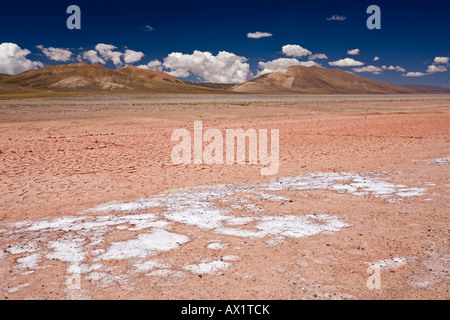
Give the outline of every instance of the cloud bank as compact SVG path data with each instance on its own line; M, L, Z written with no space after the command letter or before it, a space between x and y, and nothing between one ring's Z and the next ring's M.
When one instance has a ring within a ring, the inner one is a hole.
M117 47L113 45L109 44L100 43L95 46L95 50L90 50L82 52L78 56L78 61L86 61L92 64L106 64L109 60L117 67L121 67L125 64L129 64L139 62L144 56L143 52L127 49L123 52L117 51Z
M313 54L308 57L308 60L325 59L329 59L328 58L325 54L321 53L317 53L319 54Z
M391 65L391 66L388 67L384 65L382 67L383 70L396 71L401 72L405 72L407 71L403 68L399 66L395 66L395 67Z
M67 49L57 48L52 47L46 48L42 45L38 45L37 48L41 50L44 54L45 56L51 60L56 61L66 62L70 60L72 55L71 51Z
M111 60L116 67L119 67L123 65L123 63L121 60L123 53L116 51L113 50L117 48L117 47L107 44L100 43L96 45L95 49L104 60L107 61Z
M184 78L188 77L192 74L207 82L224 83L241 83L250 80L253 75L250 70L250 66L247 62L247 58L239 56L229 52L222 51L215 55L209 52L204 52L196 50L191 54L185 54L178 52L174 52L168 55L164 60L163 66L167 69L172 76Z
M32 61L26 58L31 52L27 49L21 49L17 44L13 43L0 43L0 73L15 75L30 69L34 69L45 66L41 62L37 61Z
M445 72L449 69L446 68L449 66L449 57L435 57L435 58L432 65L428 66L426 73L430 74L438 72Z
M260 75L280 70L288 68L294 66L303 66L307 67L316 66L320 66L320 65L313 61L299 61L298 59L292 58L281 58L266 62L259 62L258 66L262 70L257 74Z
M146 65L142 65L136 66L139 68L151 70L156 71L163 71L164 66L163 65L159 60L153 60Z
M78 56L78 60L80 61L84 60L89 62L92 64L106 64L106 61L98 56L98 52L94 50L90 50L82 53Z
M429 66L428 67L426 71L429 74L440 72L446 72L448 70L445 65L437 65L433 64Z
M369 72L375 74L380 74L382 72L382 68L377 67L372 65L371 65L364 67L354 68L352 69L353 71L358 73L363 72Z
M420 72L409 72L405 74L402 76L409 77L417 77L424 76L427 74Z
M404 74L404 76L411 77L418 77L422 76L429 75L440 72L447 72L448 70L447 68L450 66L449 61L449 57L435 57L435 58L432 64L427 67L426 73L420 72L409 72L406 74Z

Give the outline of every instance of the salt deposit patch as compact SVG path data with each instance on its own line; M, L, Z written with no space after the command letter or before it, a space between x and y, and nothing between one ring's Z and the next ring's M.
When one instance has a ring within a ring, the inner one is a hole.
M167 265L159 261L155 260L147 260L149 261L145 261L134 264L133 267L137 272L147 272L152 270L156 268L167 268Z
M174 272L172 270L168 269L158 269L160 270L155 270L150 272L148 275L151 276L165 277L170 275Z
M430 160L429 163L435 164L446 165L450 164L450 156L447 156L447 157L436 159Z
M292 237L295 238L300 238L312 236L322 232L327 232L338 231L345 227L350 226L336 217L325 215L309 215L305 216L287 216L263 217L256 227L258 229L263 233L268 235Z
M324 215L318 217L306 216L308 217L281 216L277 218L266 217L256 218L251 214L257 212L264 212L266 208L251 201L259 201L263 203L289 201L289 198L279 196L274 192L285 191L327 190L356 195L370 195L376 197L384 198L389 201L401 201L402 199L421 195L425 192L426 188L416 188L388 182L381 178L388 173L316 173L307 175L275 179L265 183L244 183L211 187L200 187L189 189L175 190L148 198L124 203L116 202L105 204L92 208L89 212L102 213L122 212L126 213L157 208L161 208L163 217L169 221L189 225L220 234L234 236L259 238L267 236L273 236L302 237L315 235L323 231L338 231L343 227L348 226L337 218ZM253 229L234 227L240 225L245 225L255 222L257 227ZM231 214L231 210L240 210L247 215L237 216ZM215 204L220 202L222 206Z
M227 256L223 256L222 259L224 261L236 261L241 259L237 256L233 255L225 255Z
M326 215L316 215L296 216L288 215L286 216L266 216L252 218L256 222L254 229L234 228L224 227L216 229L214 231L221 234L241 237L262 238L270 236L275 237L279 240L282 237L302 238L316 235L322 232L335 232L349 226L339 218Z
M317 173L289 178L280 178L262 185L260 189L273 191L280 190L291 190L295 191L308 190L328 190L335 191L339 193L347 193L360 196L365 195L376 197L384 198L388 200L400 200L404 198L422 195L427 190L424 188L413 188L388 182L382 179L383 175L388 174L386 171L381 173Z
M140 235L135 239L117 242L113 242L105 253L97 258L101 260L117 260L121 259L144 258L155 254L162 251L168 251L174 249L190 240L187 236L156 229L149 233Z
M82 245L84 240L79 238L79 239L68 240L64 240L52 241L48 243L48 248L54 249L52 253L47 254L47 258L52 259L68 262L74 263L78 263L84 260L86 254L87 253L83 252Z
M21 258L17 259L18 265L19 263L18 268L27 269L35 269L38 265L41 260L41 256L39 253L35 253L33 254L27 255Z
M128 274L115 274L111 272L104 272L96 271L89 273L85 276L88 281L92 281L97 285L104 288L115 286L125 290L132 291L133 289L131 280Z
M5 252L12 254L17 254L34 252L40 249L37 243L33 242L29 242L27 243L21 243L14 245L10 245L6 250L5 248Z
M214 242L207 245L208 250L209 249L215 250L219 250L226 249L228 247L227 244L225 244L218 242Z
M11 288L7 288L7 290L9 293L13 293L18 291L23 288L27 287L31 284L28 283L24 283L26 284L21 284Z
M395 257L391 259L386 259L377 261L377 262L369 263L367 263L376 268L388 269L395 269L403 266L407 264L407 259L403 257Z
M198 264L193 264L187 265L183 268L196 274L213 274L219 271L221 271L225 270L231 265L230 263L218 260L210 261L207 260L202 262Z
M134 277L141 272L148 276L163 276L170 277L181 274L176 268L198 273L213 274L227 269L236 258L225 258L221 261L205 260L197 264L170 267L157 257L159 253L176 250L191 241L195 234L184 235L174 232L179 224L195 227L200 231L214 234L214 238L229 236L244 238L263 239L267 245L279 245L285 238L301 238L314 236L324 232L337 232L349 226L343 218L327 214L290 215L271 211L269 216L267 206L292 200L278 194L284 191L295 192L300 196L305 196L305 190L327 190L359 196L366 195L397 201L423 194L426 189L410 187L385 181L383 177L388 173L316 173L292 177L280 178L261 183L242 183L175 190L150 197L127 202L114 202L103 204L82 212L78 216L26 221L10 224L0 230L2 247L0 259L13 255L16 262L13 268L35 271L41 269L43 261L47 259L56 260L65 265L68 275L76 270L87 279L105 286L119 285L131 291ZM210 250L225 250L229 245L219 240L203 244ZM108 269L109 260L123 261L123 269ZM129 238L114 242L114 234L129 230Z
M228 206L228 209L237 209L248 212L261 212L265 209L251 202L260 201L264 202L271 201L279 202L291 200L273 193L283 191L330 190L340 193L347 193L360 196L367 195L383 198L390 200L394 199L398 200L421 195L427 190L423 188L418 188L387 182L381 178L386 174L400 174L399 172L393 173L384 172L378 173L330 173L319 173L274 179L263 183L241 183L229 185L210 186L176 190L151 197L128 202L114 202L97 206L86 211L92 213L106 213L119 212L128 213L160 207L165 211L164 215L170 220L197 226L204 229L213 229L223 224L224 220L231 219L222 208L217 207L214 202L218 201ZM241 193L246 195L239 197Z
M26 221L10 224L7 229L2 229L1 241L6 247L2 252L0 259L13 255L17 263L11 267L18 269L27 269L33 272L40 269L54 267L41 265L44 260L61 261L66 267L66 277L75 274L84 275L91 280L97 279L102 285L107 286L115 283L128 288L128 284L133 283L124 278L125 274L115 274L102 264L92 262L113 259L142 259L162 251L174 249L190 240L187 236L175 234L165 230L171 223L156 214L143 214L66 217L35 221ZM113 235L117 229L140 232L135 238L122 241L107 243L105 249L105 237Z

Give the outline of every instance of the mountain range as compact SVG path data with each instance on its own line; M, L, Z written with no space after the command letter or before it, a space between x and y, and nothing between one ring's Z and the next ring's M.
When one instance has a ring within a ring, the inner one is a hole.
M37 92L41 91L70 92L134 92L165 93L169 92L178 93L209 93L211 89L203 87L189 85L164 72L141 69L130 65L117 70L112 70L100 65L91 65L84 63L75 63L66 65L47 66L42 68L29 70L14 76L6 75L0 75L0 93Z
M154 93L228 93L293 94L397 94L430 93L450 93L450 89L432 86L408 85L397 85L365 78L340 69L329 69L315 66L309 67L297 66L261 75L247 82L240 84L224 84L184 82L164 72L138 68L130 65L116 70L112 70L100 65L91 65L84 63L73 63L73 64L50 66L26 71L17 75L0 74L0 94L70 92L131 92Z

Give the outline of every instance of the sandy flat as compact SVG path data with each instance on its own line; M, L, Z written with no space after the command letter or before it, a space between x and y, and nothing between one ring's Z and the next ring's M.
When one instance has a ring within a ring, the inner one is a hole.
M450 99L448 95L388 96L279 96L250 95L180 96L131 96L57 100L0 101L0 298L11 299L449 299L450 269L449 239L450 155ZM247 128L280 130L280 168L277 176L260 176L261 165L174 165L171 160L171 134L177 128L192 130L194 121L203 121L203 127L220 129ZM380 288L369 288L367 283L375 267L378 271Z

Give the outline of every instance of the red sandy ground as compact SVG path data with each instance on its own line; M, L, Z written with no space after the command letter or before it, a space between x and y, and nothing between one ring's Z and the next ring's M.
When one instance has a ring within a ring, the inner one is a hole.
M82 112L79 106L46 105L45 114L39 106L26 106L26 112L5 113L0 124L0 230L15 222L53 217L72 216L86 209L114 200L127 201L178 188L252 181L261 181L274 177L260 177L260 165L173 165L170 156L172 131L178 128L192 129L194 120L203 120L203 128L247 128L280 130L280 169L277 178L317 172L357 172L402 171L403 175L395 182L413 187L427 187L427 194L393 204L376 197L343 194L322 190L308 191L308 197L295 196L295 202L283 204L285 212L325 212L343 217L352 226L338 232L299 239L287 239L277 245L267 246L264 239L250 240L228 236L219 237L229 244L227 249L213 251L205 248L205 242L219 238L207 233L197 235L180 250L159 253L158 258L172 261L174 265L227 255L240 255L229 269L212 275L185 274L183 278L144 277L135 283L132 291L114 282L108 287L101 287L82 279L83 294L75 298L105 299L449 299L449 170L448 165L433 164L428 161L450 155L450 99L408 101L363 101L263 102L242 104L215 103L168 105L116 105L113 113L108 106L97 106L95 112ZM65 283L64 262L46 261L54 266L20 278L13 266L19 255L0 259L0 297L4 299L70 299ZM403 256L409 262L400 267L381 271L381 290L369 290L366 285L368 263ZM176 225L174 231L192 235L200 230L184 225ZM5 251L10 243L0 240L0 249ZM111 235L109 242L118 238Z

